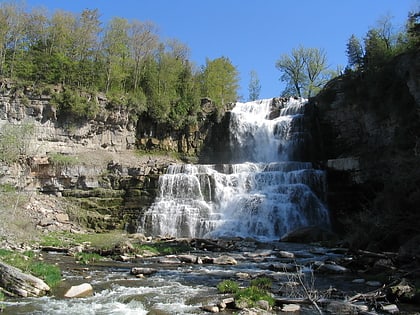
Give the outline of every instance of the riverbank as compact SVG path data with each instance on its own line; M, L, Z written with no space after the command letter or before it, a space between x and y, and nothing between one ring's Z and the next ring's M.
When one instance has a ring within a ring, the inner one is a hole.
M341 247L328 248L320 245L277 242L259 242L255 240L238 238L213 240L197 239L150 239L138 234L111 233L105 234L84 234L54 233L45 238L35 251L40 260L61 267L63 280L47 297L32 299L6 299L3 304L5 314L24 314L43 311L52 314L82 312L89 314L174 314L174 306L181 314L208 314L216 312L223 314L280 314L289 308L299 310L300 314L312 314L322 312L326 314L385 314L394 313L414 315L419 304L418 288L419 268L415 261L402 261L397 253L375 253L363 251L351 251ZM65 293L71 286L89 283L93 288L93 295L79 299L64 298ZM268 292L269 300L265 300L251 288L256 285ZM228 289L222 293L220 287L224 284ZM239 291L228 290L237 286ZM247 295L243 303L244 291Z

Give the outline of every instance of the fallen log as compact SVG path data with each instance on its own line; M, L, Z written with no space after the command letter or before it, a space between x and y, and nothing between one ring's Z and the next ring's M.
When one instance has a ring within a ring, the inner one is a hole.
M20 270L3 262L0 262L0 286L5 294L15 297L19 296L24 297L33 297L45 295L46 293L50 291L50 287L42 280L32 275L24 273Z

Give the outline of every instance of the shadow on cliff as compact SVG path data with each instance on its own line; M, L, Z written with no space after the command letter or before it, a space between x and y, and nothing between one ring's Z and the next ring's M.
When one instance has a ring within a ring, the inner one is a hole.
M378 70L361 72L349 72L329 82L323 90L310 101L318 109L319 135L322 145L323 164L327 167L328 185L328 203L331 213L334 229L346 239L350 246L361 248L395 250L418 235L420 231L420 85L418 78L420 67L420 53L409 53L398 56Z

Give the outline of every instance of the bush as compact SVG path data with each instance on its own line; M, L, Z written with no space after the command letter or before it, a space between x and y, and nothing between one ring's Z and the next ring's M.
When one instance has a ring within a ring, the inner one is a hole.
M217 288L220 293L235 293L239 291L239 286L237 282L230 280L224 280L217 285Z
M241 305L245 304L249 307L252 307L256 305L256 301L257 302L261 300L264 300L268 302L270 306L274 306L275 302L275 300L269 292L263 289L251 285L251 286L240 290L236 292L235 297L236 303Z

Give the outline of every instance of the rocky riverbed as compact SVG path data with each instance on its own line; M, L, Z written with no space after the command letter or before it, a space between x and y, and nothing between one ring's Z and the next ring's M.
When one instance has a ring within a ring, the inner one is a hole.
M39 248L42 259L60 266L64 280L48 297L10 299L3 302L3 314L76 314L208 314L212 313L229 314L311 314L418 314L419 296L414 287L419 276L419 269L414 260L403 259L396 253L377 253L362 251L352 251L339 247L329 248L314 244L310 245L296 243L276 242L265 243L250 239L230 239L216 240L194 239L169 239L151 240L139 235L128 235L124 244L106 252L101 251L103 259L85 264L75 261L74 252L100 252L84 243L75 248L62 249L47 247ZM272 298L272 302L257 298L251 303L245 303L238 294L227 292L221 294L219 285L225 281L236 283L241 291L263 281L267 284L264 288ZM82 298L68 298L64 297L69 288L81 284L90 284L94 291ZM152 247L156 245L174 249L167 254L144 250L140 252L134 250L138 244Z

